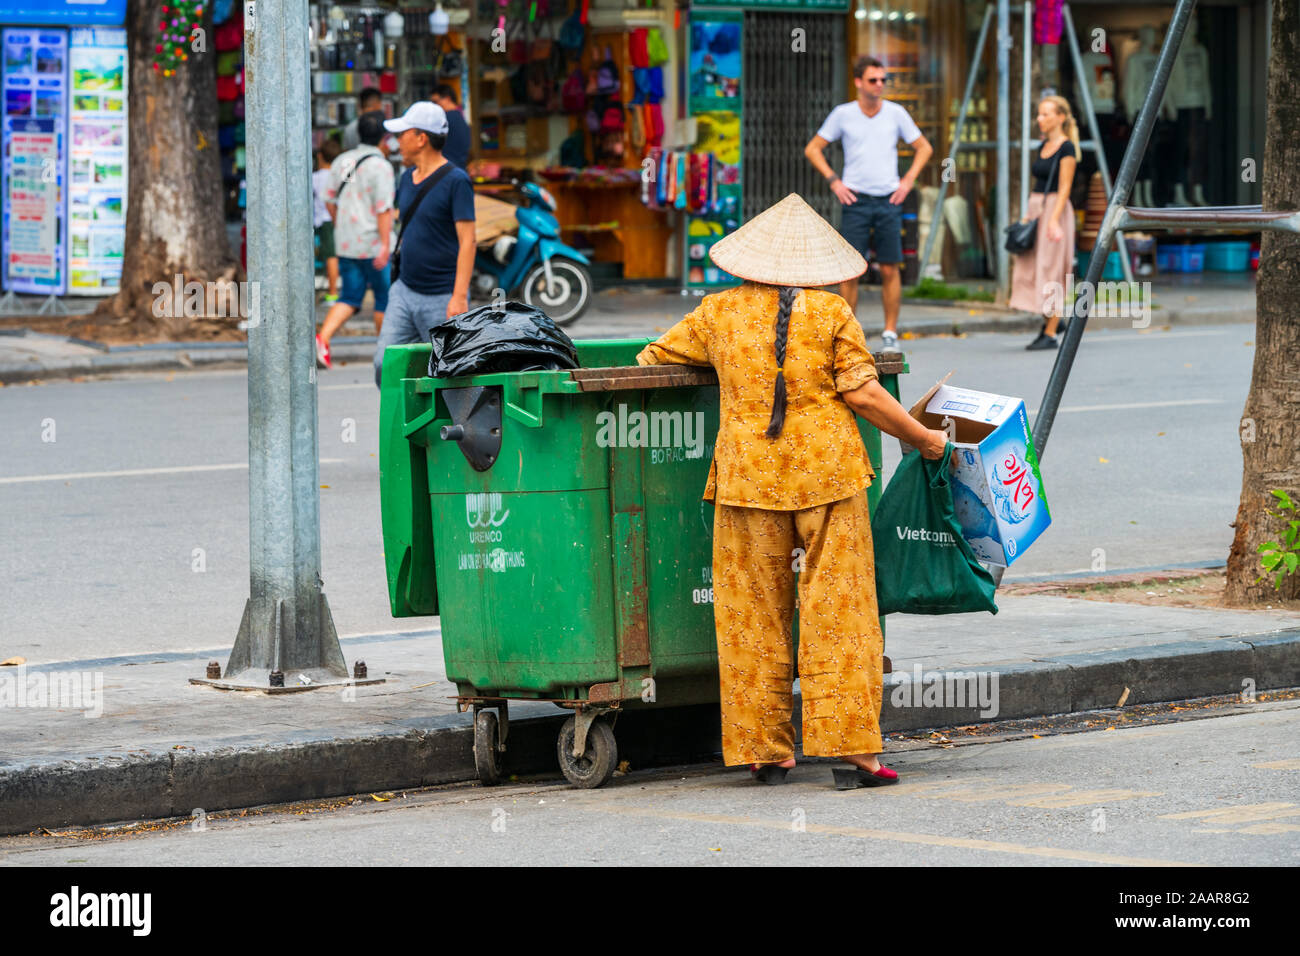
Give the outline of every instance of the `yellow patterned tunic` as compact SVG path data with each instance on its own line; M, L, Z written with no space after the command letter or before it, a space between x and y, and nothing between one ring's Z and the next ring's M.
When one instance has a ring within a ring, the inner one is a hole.
M774 348L778 287L748 283L704 297L699 306L636 357L639 365L666 364L712 365L717 371L720 388L720 428L704 498L718 504L792 511L847 498L869 485L874 476L852 412L838 393L855 389L878 376L861 327L846 301L834 293L803 289L795 299L790 318L785 367L788 401L784 428L775 440L766 438L778 368Z

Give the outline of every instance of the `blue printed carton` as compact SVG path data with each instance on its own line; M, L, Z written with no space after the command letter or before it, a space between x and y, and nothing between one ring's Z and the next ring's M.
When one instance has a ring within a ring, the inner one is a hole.
M966 539L979 560L1008 568L1050 525L1051 517L1022 399L946 385L946 377L913 406L910 413L927 427L947 431L954 446L954 468L951 480L956 516Z

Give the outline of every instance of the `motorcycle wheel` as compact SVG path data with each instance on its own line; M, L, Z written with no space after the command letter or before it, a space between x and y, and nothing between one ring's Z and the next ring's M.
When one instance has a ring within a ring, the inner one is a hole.
M550 262L554 288L548 289L545 266L541 262L528 272L521 286L521 294L524 302L545 312L557 326L569 325L581 317L590 303L592 295L592 282L588 270L581 264L572 260L556 257Z

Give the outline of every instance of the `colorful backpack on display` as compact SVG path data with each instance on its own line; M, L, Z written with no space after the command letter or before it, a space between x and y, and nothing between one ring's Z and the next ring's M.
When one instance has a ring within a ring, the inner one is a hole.
M557 43L568 56L577 58L581 53L586 43L586 28L580 17L579 13L575 10L562 24Z
M562 104L565 112L573 114L579 114L585 111L587 103L584 74L580 68L575 68L566 79L562 88Z
M647 47L648 31L644 26L633 29L629 37L629 61L634 68L643 68L649 66L649 55Z
M606 107L603 113L600 124L600 131L605 133L620 132L625 129L625 120L623 108L617 103Z
M596 88L596 93L602 95L611 95L618 94L621 90L618 68L613 58L612 49L606 45L604 60L597 69Z
M669 51L659 28L651 28L648 33L647 44L648 66L657 67L669 61Z

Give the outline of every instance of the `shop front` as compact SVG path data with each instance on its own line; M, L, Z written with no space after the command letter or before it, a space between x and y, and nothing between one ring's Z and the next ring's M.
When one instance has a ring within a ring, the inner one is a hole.
M1199 4L1176 64L1129 202L1137 206L1210 206L1260 203L1257 162L1264 148L1267 0L1220 0ZM983 0L917 0L901 2L862 0L854 14L867 29L858 33L869 49L911 53L905 34L908 22L924 27L916 39L915 100L923 132L937 131L935 164L942 164L956 135L964 141L949 175L948 198L935 220L942 223L942 243L931 257L946 278L993 278L996 260L996 136L998 72L995 30L991 28L960 134L955 124L979 31L989 5ZM1071 103L1086 147L1071 197L1078 218L1076 248L1088 253L1107 202L1080 88L1086 82L1100 137L1100 150L1114 179L1154 71L1155 60L1173 12L1174 3L1123 3L1110 0L1075 0L1068 7L1080 49L1070 52L1062 0L1035 0L1031 4L1031 98L1058 92ZM1258 249L1258 236L1185 233L1134 244L1144 250L1134 268L1142 278L1158 272L1245 268L1243 252ZM1024 3L1012 2L1010 43L1010 219L1018 219ZM895 99L899 100L911 63L896 61L892 52L888 58ZM923 238L939 180L923 177L922 232ZM1030 127L1031 149L1038 146L1038 130ZM1118 278L1117 258L1106 278Z

